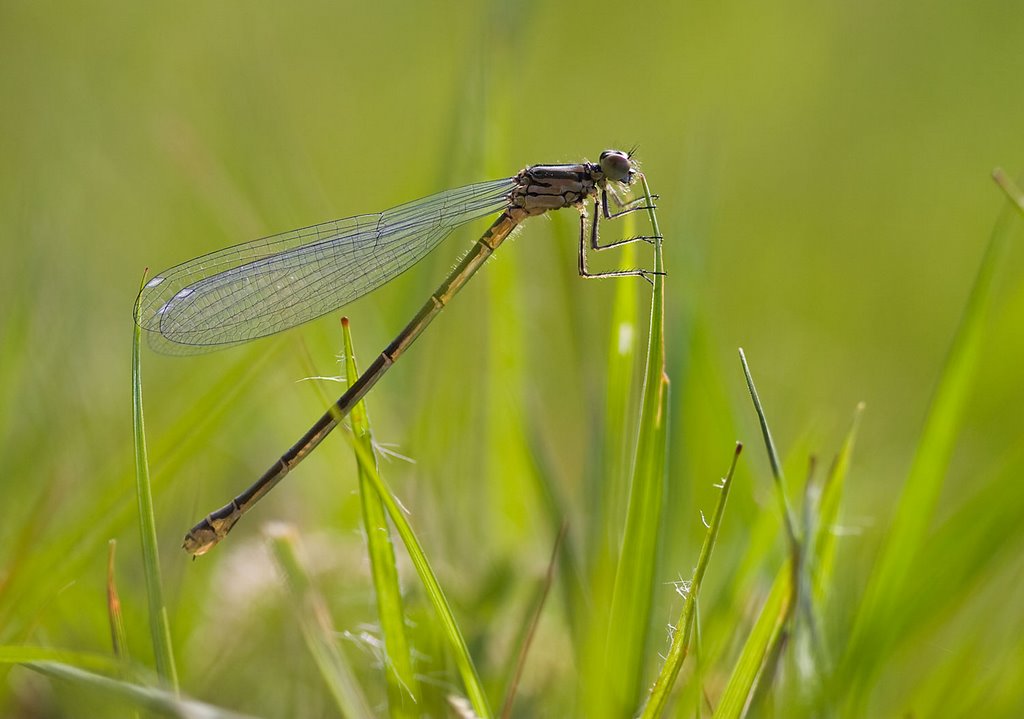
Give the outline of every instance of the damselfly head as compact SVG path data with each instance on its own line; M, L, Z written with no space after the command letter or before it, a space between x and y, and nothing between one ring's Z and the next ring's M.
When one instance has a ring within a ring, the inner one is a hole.
M600 156L599 162L602 171L607 179L628 185L632 183L636 169L630 154L619 150L605 150Z

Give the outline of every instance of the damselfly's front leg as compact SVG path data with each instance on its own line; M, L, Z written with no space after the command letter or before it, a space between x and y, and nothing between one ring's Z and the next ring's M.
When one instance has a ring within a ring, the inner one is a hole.
M624 201L614 189L607 186L601 190L601 201L603 214L606 219L610 219L641 210L656 209L655 205L642 204L648 199L644 197L635 198L631 200ZM619 209L615 213L610 212L608 201L609 194ZM655 201L660 198L658 194L651 195L651 200Z
M594 218L591 225L590 238L590 247L594 250L599 251L634 242L642 241L651 244L658 240L663 239L659 236L633 236L602 245L599 241L598 226L600 219L598 213L598 203L595 199L594 206ZM608 214L607 195L603 193L602 208L605 219L613 219L637 210L652 209L650 205L628 207L615 214ZM637 202L642 202L646 198L639 198L627 204L633 205Z
M593 273L588 270L587 263L587 235L585 207L580 206L580 223L578 269L581 277L589 279L594 278L622 277L631 276L640 277L653 284L651 276L664 273L651 270L639 269L621 270ZM595 250L602 250L638 241L652 243L663 238L659 236L640 236L628 238L600 246L598 228L600 220L597 201L594 205L594 215L590 229L590 247ZM619 215L609 215L609 219Z

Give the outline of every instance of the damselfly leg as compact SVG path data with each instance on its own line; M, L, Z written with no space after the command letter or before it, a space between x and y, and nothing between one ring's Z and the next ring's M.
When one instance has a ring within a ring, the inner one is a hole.
M635 269L594 272L589 271L587 260L587 245L586 238L589 233L589 246L591 250L600 251L636 242L644 242L651 244L661 240L662 236L634 236L603 244L599 240L599 226L602 214L608 221L639 210L653 209L652 205L645 204L646 198L639 198L623 203L617 194L612 193L613 198L622 209L614 213L609 212L608 199L609 190L606 188L601 191L601 203L595 198L593 205L593 216L588 234L586 224L586 213L582 207L580 214L580 224L578 270L580 276L587 279L638 276L653 284L651 276L665 273L652 270Z

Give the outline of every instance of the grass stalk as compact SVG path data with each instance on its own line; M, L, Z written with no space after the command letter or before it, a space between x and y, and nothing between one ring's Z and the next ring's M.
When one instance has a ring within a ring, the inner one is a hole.
M609 716L624 716L633 713L640 696L654 590L654 576L659 553L665 483L666 451L668 417L667 410L669 383L665 368L664 325L664 267L660 241L656 242L654 275L647 354L635 455L630 483L625 528L614 582L604 659L608 694L607 711ZM661 234L646 177L640 175L654 236Z
M615 553L620 549L622 512L628 495L628 480L631 472L636 439L636 374L638 369L637 354L639 335L638 321L640 292L646 286L636 281L615 282L615 293L609 322L611 329L609 339L602 444L601 471L593 473L592 496L601 500L587 533L591 544L599 552L598 561L614 561ZM623 246L618 260L621 267L636 266L637 243L630 243ZM622 232L625 237L635 234L635 212L622 217Z
M808 534L808 552L814 558L813 563L812 590L815 603L821 606L824 602L827 590L831 583L835 568L834 561L836 546L836 527L839 517L840 504L864 407L862 403L857 406L850 427L826 479L817 508L817 524L816 531Z
M107 586L107 604L111 633L112 649L115 656L122 661L129 661L125 624L119 596L117 589L114 570L115 566L116 540L111 539L108 545Z
M27 666L41 674L96 693L108 698L151 713L155 715L185 719L242 719L245 715L227 711L212 705L181 697L178 693L154 687L138 685L91 672L76 666L50 661L38 661Z
M795 574L791 566L791 559L787 559L776 575L768 596L737 660L714 714L717 719L737 719L745 715L757 688L762 671L774 654L792 613L796 591L793 582Z
M70 665L80 668L111 673L117 673L122 667L122 663L111 657L110 653L101 653L87 652L32 645L0 645L0 665L28 664L42 662L52 662Z
M793 514L786 495L783 470L764 410L757 392L744 351L740 347L739 352L742 367L750 395L757 414L770 464L776 493L791 553L794 559L798 559L800 551ZM794 562L794 567L798 566L799 562Z
M863 713L867 685L881 669L881 663L897 639L885 626L897 606L906 600L907 578L915 576L914 562L925 541L948 467L981 356L983 333L994 293L996 273L1007 251L1015 214L1024 214L1024 198L1004 172L997 170L993 177L1007 195L1008 202L996 223L978 270L962 317L952 339L945 362L936 383L909 474L903 488L891 523L858 610L847 651L837 675L841 680L853 714Z
M136 488L142 555L148 605L148 617L157 674L173 691L178 692L178 680L172 645L167 609L163 596L156 528L145 431L142 394L141 357L141 327L134 322L132 353L132 387ZM134 311L138 314L138 299Z
M374 456L348 434L343 432L342 436L349 442L365 475L379 496L408 553L443 629L443 633L463 681L468 697L475 712L480 719L489 719L493 716L483 686L463 635L448 601L424 551L393 494L376 469Z
M295 600L293 604L304 640L342 716L352 719L371 719L375 716L348 661L336 644L337 633L334 629L325 600L315 588L307 570L299 555L299 541L297 532L292 527L279 523L274 523L265 530L275 557L287 580Z
M785 489L785 482L778 452L743 349L739 348L739 357L749 392L757 414L772 473L775 492L779 505L789 550L789 557L777 574L767 599L736 663L715 716L732 717L744 716L766 693L781 657L784 640L790 631L795 610L800 602L803 571L804 553ZM806 614L812 627L813 617L809 605Z
M562 543L568 529L568 523L564 521L555 540L547 570L538 592L538 597L517 656L516 665L507 688L500 717L504 719L511 719L514 700L532 643L554 580L555 571Z
M412 718L418 716L421 693L415 674L405 624L405 615L394 551L386 513L381 499L363 467L359 463L358 470L360 498L368 552L385 650L385 668L390 716ZM368 414L364 400L353 406L350 418L354 442L373 458L374 469L378 469ZM350 385L358 378L349 320L342 317L346 376Z
M701 550L686 595L680 618L676 625L670 649L660 672L653 685L647 702L641 714L641 719L653 719L662 716L675 682L689 649L689 642L695 619L697 602L705 574L717 539L738 459L742 450L742 445L737 443L729 469L722 481L719 497L713 516L709 524Z

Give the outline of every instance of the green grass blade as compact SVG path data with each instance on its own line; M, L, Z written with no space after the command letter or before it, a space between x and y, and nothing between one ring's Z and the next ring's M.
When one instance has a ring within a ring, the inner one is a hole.
M607 627L618 555L621 548L623 522L636 443L638 403L637 375L646 369L638 362L640 307L639 294L646 289L643 283L628 281L614 282L614 299L609 319L603 424L600 436L600 466L585 472L583 531L583 555L587 585L574 586L566 593L569 606L586 606L590 611L586 613L569 612L577 654L580 659L580 689L590 711L599 712L606 704L604 694L608 687L604 657L607 638L604 633L586 630L591 626ZM627 243L617 258L618 267L637 266L637 243ZM622 236L635 235L635 212L622 217ZM566 553L564 578L571 579L571 553Z
M123 491L123 482L130 482L134 472L133 459L128 453L112 460L110 468L98 470L97 475L113 475L116 479L105 478L102 482L109 489L92 492L78 503L79 522L74 541L69 544L39 545L30 524L26 524L19 546L31 547L31 551L17 551L18 564L8 569L4 591L0 593L0 628L12 635L33 625L33 619L19 614L24 607L40 607L74 577L84 571L103 541L132 522L137 510L137 501ZM272 349L237 365L217 381L207 394L158 438L154 452L155 464L159 476L173 478L177 467L188 460L196 446L208 440L210 427L216 427L234 404L233 400L245 390L257 375L257 370L277 351ZM50 505L42 494L37 505L45 517ZM158 496L170 486L168 482L158 482L154 488ZM35 523L35 515L29 521Z
M756 691L762 670L776 652L785 627L792 612L795 589L793 582L795 574L788 559L777 574L767 599L735 665L715 712L716 719L736 719L745 715L747 707Z
M374 715L349 663L336 644L336 636L325 601L315 588L305 567L298 555L298 534L292 527L276 522L265 529L273 553L287 580L294 597L296 615L306 644L342 716L353 718L373 719Z
M619 548L621 524L628 493L628 485L636 437L636 381L637 364L639 296L645 285L631 281L615 282L615 292L609 324L611 328L607 363L601 472L593 472L592 496L599 501L588 531L591 540L590 545L613 560ZM623 246L617 263L624 267L636 266L637 243L630 243ZM623 218L622 232L625 237L635 235L635 212Z
M786 496L784 475L776 447L747 362L744 351L740 347L739 352L742 367L751 397L758 417L770 463L777 497L789 544L791 553L795 559L799 554L799 544L794 523L793 514Z
M341 435L351 444L361 468L379 496L395 528L402 540L440 622L446 639L462 678L469 699L477 715L482 719L489 719L493 716L482 684L462 632L457 623L448 601L413 530L406 519L402 509L389 488L376 470L374 456L344 431Z
M654 590L654 577L658 558L665 484L668 392L669 382L665 369L664 340L664 285L662 273L654 276L646 368L636 449L630 486L625 529L615 576L605 655L605 673L609 697L607 708L608 716L625 716L633 711L640 696ZM661 235L646 178L641 177L654 234ZM655 272L664 273L661 245L656 243Z
M128 650L127 637L122 609L115 578L115 568L116 540L111 539L109 543L107 574L107 599L108 615L110 623L112 647L115 657L124 662L130 661Z
M421 703L421 692L414 672L409 640L406 633L403 603L395 557L385 510L378 493L360 464L358 471L361 504L368 551L385 649L385 668L391 717L417 717L419 711L416 707ZM365 401L361 401L352 408L350 419L354 439L373 459L375 470L377 463ZM342 318L346 375L350 385L356 381L358 374L348 318Z
M42 674L97 693L158 715L186 719L219 719L240 718L246 716L193 700L181 698L176 692L170 692L162 689L138 685L93 673L77 667L56 662L42 661L27 665L32 669Z
M1010 200L995 225L931 400L913 462L880 554L859 607L845 659L839 671L854 713L859 713L867 696L864 687L881 667L881 663L897 639L886 627L887 619L908 590L906 577L914 576L913 565L931 522L979 361L985 323L994 292L995 276L1008 247L1015 211L1024 213L1024 202L1010 180L997 170L996 178Z
M696 613L696 605L705 574L716 542L737 462L743 447L737 443L728 473L723 479L718 501L707 531L685 600L683 607L666 660L651 690L650 695L641 715L642 719L653 719L661 716L666 706L676 679L689 650L689 641Z
M127 633L115 576L116 540L110 539L108 545L107 588L107 604L110 626L113 655L124 665L118 675L121 679L129 681L132 677L130 670L131 658L128 651ZM139 717L137 710L132 716Z
M852 423L827 477L817 508L817 529L808 539L813 541L813 546L808 548L813 560L812 589L815 602L820 605L824 600L833 575L836 543L836 526L839 516L840 503L864 407L862 402L856 409Z
M993 172L993 178L1004 192L1008 199L1014 206L1019 214L1024 218L1024 194L1014 181L1005 172L1002 168L996 168Z
M556 538L571 513L556 479L557 473L550 460L550 450L544 443L541 429L532 421L525 437L529 444L541 505ZM566 606L585 607L592 600L587 595L578 550L573 544L571 531L567 531L564 541L560 541L559 571L556 577ZM570 634L577 645L586 625L587 619L584 612L571 613L567 618ZM536 414L531 412L529 416L533 418Z
M0 645L0 665L25 664L36 662L57 662L75 666L80 668L113 673L119 671L123 665L108 654L102 654L76 651L29 645Z
M1024 493L1008 491L1009 487L1017 487L1024 472L1024 452L1018 451L1014 457L990 477L976 479L977 487L973 495L929 533L927 545L929 555L942 560L925 562L916 577L916 584L927 601L914 602L902 609L894 620L903 632L925 633L944 615L977 600L978 595L991 590L993 579L997 579L1001 570L1013 572L1019 561L1020 546L1024 546L1024 523L1019 521L1024 514ZM973 641L986 641L983 634ZM982 516L988 518L984 523L977 520Z
M748 389L757 414L769 460L790 556L777 575L768 598L734 669L718 710L724 716L742 716L765 695L781 656L783 641L791 624L795 609L803 593L800 589L803 573L803 551L785 489L785 482L779 455L744 352L741 347L739 354ZM813 630L813 615L809 604L804 608L807 618Z
M556 537L544 579L539 585L529 621L526 625L522 639L519 644L515 667L507 687L500 717L504 719L510 719L517 689L519 685L531 646L552 586L562 543L568 530L568 523L564 521Z
M178 680L171 639L168 616L163 594L149 466L142 401L141 354L141 326L133 322L132 367L132 389L136 484L143 564L146 583L150 629L157 673L174 691L178 691ZM137 298L134 315L138 313Z

